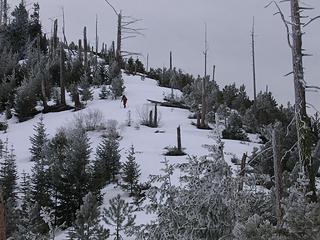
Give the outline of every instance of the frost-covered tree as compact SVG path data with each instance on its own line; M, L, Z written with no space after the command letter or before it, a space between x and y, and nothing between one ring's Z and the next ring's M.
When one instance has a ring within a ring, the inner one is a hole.
M30 150L31 156L31 161L39 162L40 161L44 161L45 157L45 148L48 141L48 136L46 133L45 124L44 126L43 120L43 116L41 116L38 123L34 126L34 128L35 134L31 137L30 138L31 146L29 150Z
M76 239L81 240L100 240L107 239L110 233L100 225L101 216L97 199L90 191L83 199L83 203L79 210L77 211L76 215L76 219L73 226L69 232L69 239L76 240Z
M114 98L116 98L120 96L122 96L123 93L125 88L123 78L122 80L122 75L120 67L116 61L115 61L109 66L108 73L108 79L109 79L111 84L110 89L112 91Z
M110 206L108 208L104 208L103 210L104 214L103 215L103 219L106 223L107 224L114 227L116 231L111 235L115 236L114 240L119 240L123 239L122 235L123 231L125 234L130 233L135 224L135 220L136 216L134 215L133 214L133 207L128 204L125 200L121 199L121 197L118 193L117 197L114 198L109 201Z
M140 171L139 166L135 159L135 150L133 146L131 146L129 152L128 151L127 161L123 164L122 169L122 179L124 182L123 187L127 190L129 190L131 195L133 194L134 190L138 185L140 175L141 175Z
M103 87L102 85L101 91L99 95L99 98L102 99L107 99L111 94L111 93L107 88L105 85Z

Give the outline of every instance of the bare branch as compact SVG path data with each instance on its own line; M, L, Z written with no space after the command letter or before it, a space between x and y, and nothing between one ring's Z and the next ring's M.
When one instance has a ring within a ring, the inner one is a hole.
M314 21L320 18L320 14L319 16L317 16L309 20L307 23L303 24L303 27L306 27Z
M105 1L113 10L118 17L119 14L116 10L114 6L107 0L105 0Z

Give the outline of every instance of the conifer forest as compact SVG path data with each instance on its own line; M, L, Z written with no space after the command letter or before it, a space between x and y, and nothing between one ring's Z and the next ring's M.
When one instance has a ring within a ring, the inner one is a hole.
M0 0L0 240L245 240L320 240L320 47L320 2L313 0L242 0L192 0L104 0L88 1Z

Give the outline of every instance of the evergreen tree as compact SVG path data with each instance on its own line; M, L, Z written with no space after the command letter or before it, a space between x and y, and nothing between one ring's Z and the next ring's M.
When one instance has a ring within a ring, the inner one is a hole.
M90 89L89 78L88 80L87 74L83 74L85 75L82 75L80 84L80 88L81 100L86 102L93 99L93 94L91 90Z
M31 145L32 145L30 149L29 149L31 153L31 161L36 161L36 162L40 161L44 161L45 157L45 148L48 141L48 136L46 133L45 124L44 126L43 119L43 115L42 117L41 115L40 120L34 127L35 135L34 133L33 137L30 137Z
M142 62L137 58L135 62L135 72L141 73L143 74L145 73L145 69Z
M108 208L104 208L104 212L103 219L106 223L107 224L112 226L115 227L115 232L113 235L116 237L113 239L118 240L123 239L122 235L120 234L123 232L126 234L133 228L135 224L135 220L136 216L132 214L133 212L133 207L131 206L122 199L120 195L116 195L118 196L114 198L109 201L110 207Z
M125 189L129 190L131 195L133 194L135 188L137 187L139 180L140 175L141 175L139 167L135 160L135 151L133 146L131 146L127 157L127 161L123 164L122 168L123 174L122 178L125 183L124 186Z
M98 147L96 151L96 159L94 165L93 175L93 179L94 185L100 189L104 187L107 182L111 180L115 181L120 168L120 159L121 157L119 147L119 143L117 139L113 137L109 136L105 137Z
M133 74L135 71L135 65L134 61L132 57L131 56L128 60L127 65L127 70L129 74Z
M111 91L113 94L114 98L115 98L119 97L123 95L125 89L124 82L121 75L118 76L112 79L111 84L111 88L110 86Z
M32 80L27 80L25 79L20 87L18 87L15 100L15 110L20 122L25 121L29 119L35 115L36 111L37 100L35 95L33 91L34 89Z
M109 90L106 89L108 88L104 85L103 87L102 85L101 92L99 95L99 98L102 99L107 99L111 94Z
M101 215L100 212L98 202L95 196L90 192L83 198L83 203L79 210L77 211L76 218L75 222L69 234L69 239L76 240L76 239L81 240L102 240L107 239L109 235L109 231L105 230L100 224Z
M54 197L53 196L57 225L60 225L65 222L66 226L71 226L75 218L76 211L80 208L84 196L87 194L89 185L90 175L88 166L90 153L91 151L87 134L82 128L70 130L67 134L61 132L51 148L50 153L51 153L50 158L51 165L50 170L53 187ZM58 146L62 146L59 151L54 151Z
M2 192L3 199L5 203L5 208L6 216L5 214L6 228L6 234L7 238L11 238L17 230L16 226L18 222L17 209L17 172L16 168L15 157L13 147L9 152L8 147L8 140L5 143L1 164L0 173L0 184Z

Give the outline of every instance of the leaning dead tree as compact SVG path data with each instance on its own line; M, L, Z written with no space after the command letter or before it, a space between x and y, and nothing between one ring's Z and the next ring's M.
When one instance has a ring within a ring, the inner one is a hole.
M293 76L295 95L295 119L297 131L299 160L302 168L302 172L305 178L308 182L306 191L310 193L309 196L311 201L317 201L315 181L315 170L312 155L312 145L310 121L306 111L306 98L305 91L307 87L306 81L304 80L303 57L306 56L302 47L302 36L303 34L302 29L320 16L313 18L304 24L303 19L307 19L307 17L302 15L305 10L310 10L311 8L300 6L299 0L287 0L290 4L291 15L291 19L287 20L284 14L276 1L272 1L268 6L273 3L274 3L279 11L275 14L279 14L285 26L287 34L287 41L292 53L292 63L293 69L291 73Z
M122 11L117 11L115 7L107 0L104 1L112 8L117 17L117 38L116 43L117 41L116 52L116 56L115 58L118 63L121 63L123 58L124 57L132 55L142 55L139 53L137 53L124 50L123 49L122 45L124 40L137 37L138 35L143 36L142 30L143 31L144 29L135 27L135 24L141 21L141 19L137 19L130 16L126 16L122 14Z

